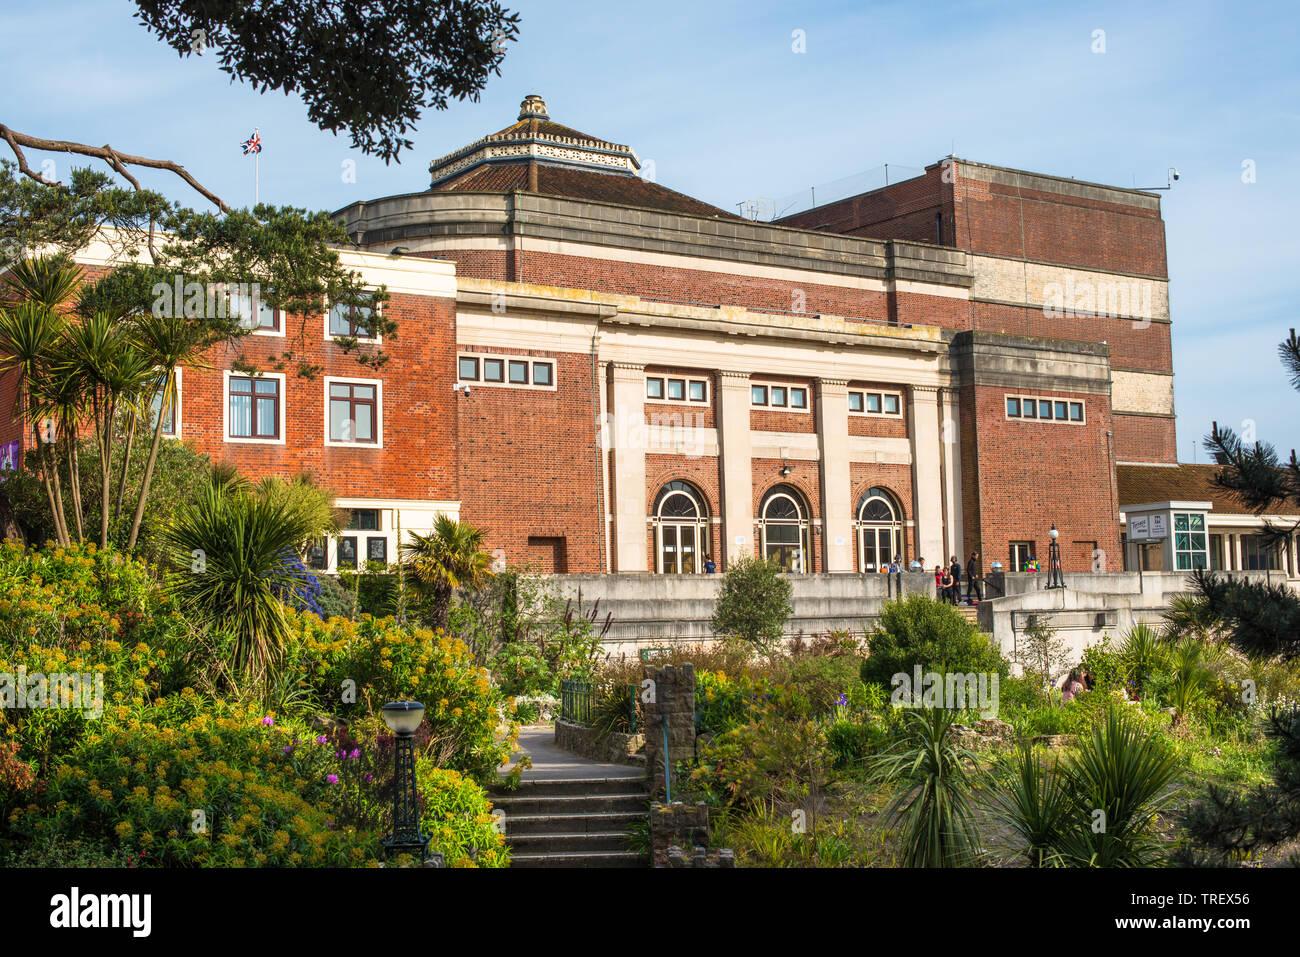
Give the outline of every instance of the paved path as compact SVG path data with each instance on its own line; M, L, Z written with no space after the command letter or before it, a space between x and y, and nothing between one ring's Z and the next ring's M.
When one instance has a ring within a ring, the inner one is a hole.
M532 768L523 772L522 780L592 779L607 778L645 778L645 767L597 762L556 748L553 743L554 735L553 726L549 725L524 726L520 732L518 749L507 764L502 766L502 773L507 772L521 754L527 754L532 760Z

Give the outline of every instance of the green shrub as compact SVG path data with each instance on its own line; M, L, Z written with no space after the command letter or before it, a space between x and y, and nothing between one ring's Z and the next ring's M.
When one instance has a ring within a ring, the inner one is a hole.
M419 761L416 768L417 786L420 802L420 820L422 831L430 836L429 850L443 853L448 867L508 867L509 855L503 831L498 828L492 814L492 807L483 789L472 780L451 769L437 767L429 761Z
M425 704L431 735L427 754L440 766L461 770L484 782L494 780L499 766L510 758L518 731L509 700L490 679L486 669L476 664L464 643L440 633L399 625L390 618L352 622L337 618L325 623L311 614L290 613L287 668L302 675L316 702L331 713L348 719L377 712L388 700L418 700Z
M1125 687L1130 678L1129 668L1122 654L1114 645L1109 635L1103 635L1102 640L1087 647L1084 651L1081 664L1092 678L1094 690L1108 692Z
M716 635L741 637L763 651L770 651L780 640L792 610L790 599L791 585L776 563L752 557L744 557L731 563L724 575L711 626Z
M209 703L192 694L178 696L149 711L144 718L114 716L101 732L88 734L49 776L40 798L10 814L11 831L37 848L66 837L98 844L111 855L132 855L148 866L283 866L362 865L374 861L379 848L375 836L348 827L332 828L330 778L320 775L320 760L301 756L294 742L307 736L304 728L270 724L256 712Z
M1005 678L1009 669L992 640L964 618L956 608L923 595L912 595L903 599L886 603L882 608L876 628L868 637L869 654L861 666L861 677L864 682L889 686L894 675L901 673L912 677L914 666L919 665L924 672L996 673Z

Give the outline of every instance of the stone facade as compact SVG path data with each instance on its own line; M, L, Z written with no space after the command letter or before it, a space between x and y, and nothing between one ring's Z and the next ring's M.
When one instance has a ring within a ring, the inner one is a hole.
M672 775L676 776L678 763L692 761L695 755L695 676L693 664L687 663L678 666L653 667L648 665L643 668L643 678L652 682L649 695L643 694L645 721L645 759L652 797L665 795L665 746L667 750L667 765Z
M651 849L651 866L657 868L735 868L734 850L709 848L709 818L707 805L701 802L693 805L676 802L669 805L653 803L650 809Z

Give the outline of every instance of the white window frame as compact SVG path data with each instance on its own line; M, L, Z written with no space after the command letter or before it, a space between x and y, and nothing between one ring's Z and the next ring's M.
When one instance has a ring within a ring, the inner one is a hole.
M1086 400L1047 395L1035 395L1019 393L1004 393L1003 412L1005 420L1013 421L1081 426L1087 424L1088 418ZM1051 403L1064 402L1067 407L1067 418L1061 419L1054 417L1045 419L1037 415L1037 405L1035 417L1028 417L1023 415L1024 404L1030 401L1040 403L1045 401ZM1021 416L1012 416L1007 409L1008 399L1016 399L1020 402ZM1070 405L1080 405L1082 419L1075 420L1068 417Z
M678 405L709 406L711 399L711 393L710 380L706 377L688 375L661 373L654 373L645 375L646 381L653 380L658 380L664 383L663 398L653 398L648 395L648 387L644 391L645 403ZM668 381L671 379L683 380L685 387L684 398L679 400L668 398ZM690 398L690 388L693 383L704 384L704 398L698 400Z
M814 399L812 386L808 384L799 382L758 380L751 380L751 408L777 412L786 412L798 414L811 414ZM806 405L801 408L791 406L788 401L789 392L793 389L802 389L806 396ZM773 405L771 401L771 389L775 388L785 388L787 395L787 405ZM767 404L760 404L755 402L752 393L752 386L760 386L766 388Z
M383 380L343 376L325 376L323 386L323 444L328 447L367 449L382 449L384 437ZM375 417L376 441L372 442L331 440L330 403L330 384L371 385L376 386Z
M223 370L222 407L222 433L224 442L232 444L285 445L288 430L287 415L287 376L283 373L262 373L257 376L250 376L244 373L237 373L232 370ZM230 393L229 382L232 377L278 379L280 383L278 416L280 437L276 439L252 437L232 437L229 432L230 404Z
M323 317L323 327L325 339L331 341L346 337L340 334L335 334L330 331L330 314L334 304L328 302ZM379 344L383 341L382 335L376 335L372 337L356 337L358 343ZM376 302L372 308L372 315L380 317L384 315L382 304ZM285 324L283 318L281 323L282 329ZM378 290L366 290L373 293Z
M175 371L175 402L173 428L173 433L162 432L162 439L177 440L182 439L182 392L183 370L180 366ZM152 400L149 407L152 408Z
M539 391L557 391L559 374L558 359L550 356L516 355L458 351L456 357L456 381L476 387L506 388ZM529 380L528 384L512 383L509 379L509 365L511 361L529 363ZM502 360L504 381L492 382L484 380L484 360ZM479 379L469 380L460 377L460 362L461 358L470 358L478 360ZM551 366L551 385L537 385L532 381L534 377L533 364L545 364Z
M857 387L848 390L849 393L861 396L862 402L862 410L849 409L849 415L876 418L903 419L903 396L901 391L897 390ZM866 397L868 394L881 396L881 409L878 413L867 410ZM898 410L895 414L885 411L885 396L891 396L897 398Z

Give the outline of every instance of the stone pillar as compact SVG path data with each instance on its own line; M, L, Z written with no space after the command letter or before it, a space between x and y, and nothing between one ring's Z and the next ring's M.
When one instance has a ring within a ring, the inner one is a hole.
M619 572L647 571L647 496L645 458L647 431L644 408L644 365L614 362L612 366L613 385L612 394L613 406L609 414L614 453L613 482L613 507L615 527L615 569Z
M652 798L662 798L666 794L664 749L666 741L668 752L668 765L676 781L677 762L693 760L695 752L695 677L693 665L687 662L680 666L653 667L648 665L643 668L643 677L653 682L650 700L646 701L643 693L645 720L645 757Z
M1240 570L1244 568L1242 550L1241 534L1233 534L1232 539L1233 544L1234 566L1234 570ZM1166 551L1169 550L1166 543Z
M928 566L945 561L942 520L943 490L941 479L941 452L937 387L912 385L909 391L911 453L913 461L914 511L917 553L925 557Z
M750 429L750 385L748 373L719 371L716 410L719 441L723 519L723 551L727 566L734 559L754 554L753 545L754 523L753 511L752 448Z
M940 439L942 446L942 476L944 495L944 540L947 550L943 560L955 554L965 567L964 543L960 433L959 424L958 389L946 388L940 391L941 401Z
M853 509L848 442L848 403L847 380L819 378L817 384L817 411L819 435L823 534L823 569L828 572L853 572Z

